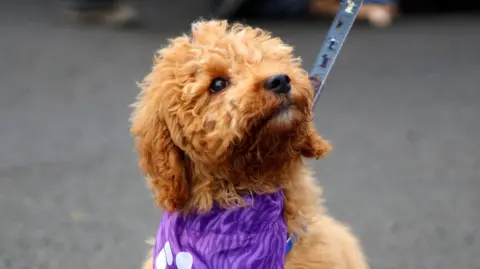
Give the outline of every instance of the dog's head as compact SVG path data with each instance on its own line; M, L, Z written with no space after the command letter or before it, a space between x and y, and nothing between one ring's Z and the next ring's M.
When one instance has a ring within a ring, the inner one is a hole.
M149 179L158 204L167 210L181 210L192 196L192 192L200 192L200 186L204 186L202 192L213 191L216 184L249 190L249 179L255 178L256 185L263 184L258 177L280 171L282 166L301 157L322 157L331 148L316 132L311 122L313 94L307 74L301 67L300 59L292 57L292 48L277 38L272 38L268 32L238 24L228 25L226 21L208 21L193 24L191 36L184 36L171 40L169 46L160 50L154 61L153 69L141 85L141 90L132 115L132 131L140 157L140 166ZM196 179L192 179L192 174L202 174ZM196 190L192 190L192 185L197 185ZM209 182L200 182L203 178Z

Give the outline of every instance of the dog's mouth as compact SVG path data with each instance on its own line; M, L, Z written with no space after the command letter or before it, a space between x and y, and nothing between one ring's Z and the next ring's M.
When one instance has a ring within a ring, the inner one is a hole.
M270 121L275 119L277 118L281 118L285 120L286 120L289 118L287 117L295 107L292 105L290 100L288 99L283 99L282 102L269 118Z
M272 141L277 141L274 143L281 143L283 135L287 135L294 130L301 123L304 116L303 113L293 101L287 98L277 99L277 102L265 108L263 112L258 112L250 121L249 129L243 142L238 143L238 145L242 145L250 150L254 150L259 144L273 139Z
M267 122L286 112L292 108L293 106L291 102L288 98L282 98L276 102L276 104L265 109L263 116L264 114L264 116L262 120L263 122Z
M275 108L269 111L269 113L265 114L267 115L254 123L253 128L257 130L262 129L266 127L271 127L277 129L284 130L292 126L294 121L299 116L300 112L292 102L287 98L283 98L280 102L280 104L275 106Z

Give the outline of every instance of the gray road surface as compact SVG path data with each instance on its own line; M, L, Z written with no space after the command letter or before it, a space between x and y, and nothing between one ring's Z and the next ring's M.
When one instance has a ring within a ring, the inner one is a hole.
M126 32L87 27L77 28L63 25L56 16L54 2L29 0L6 3L0 10L0 269L103 269L138 268L147 247L143 240L154 234L160 214L152 205L150 196L137 169L128 128L129 106L137 92L135 85L149 69L153 52L163 44L166 38L185 30L189 21L202 14L202 5L195 3L197 14L187 14L179 8L187 1L179 1L169 10L165 1L145 9L151 29ZM480 269L480 44L480 18L454 16L435 18L408 18L387 30L373 30L361 25L355 27L334 69L318 107L316 121L322 134L337 148L328 159L312 163L323 186L331 213L352 226L363 242L372 267L376 269ZM297 47L296 53L305 59L305 67L309 69L328 24L281 23L262 25Z

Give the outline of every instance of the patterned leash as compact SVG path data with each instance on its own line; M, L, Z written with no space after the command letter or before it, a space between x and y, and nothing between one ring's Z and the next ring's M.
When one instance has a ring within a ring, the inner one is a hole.
M341 0L340 8L329 30L320 50L310 75L311 82L315 93L313 103L314 108L325 84L326 79L342 47L344 42L348 35L358 13L359 9L362 4L363 0Z
M342 0L341 3L340 8L328 32L325 40L323 43L312 70L310 74L310 79L315 93L313 103L314 108L325 84L326 79L329 74L331 69L354 22L363 0ZM294 244L298 236L297 234L290 234L286 243L286 254L290 251Z

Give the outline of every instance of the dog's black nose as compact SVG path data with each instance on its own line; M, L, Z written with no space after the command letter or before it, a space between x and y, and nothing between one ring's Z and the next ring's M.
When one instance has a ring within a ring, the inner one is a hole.
M266 79L264 85L265 88L279 94L283 94L288 93L291 89L290 79L288 75L284 74L277 74Z

